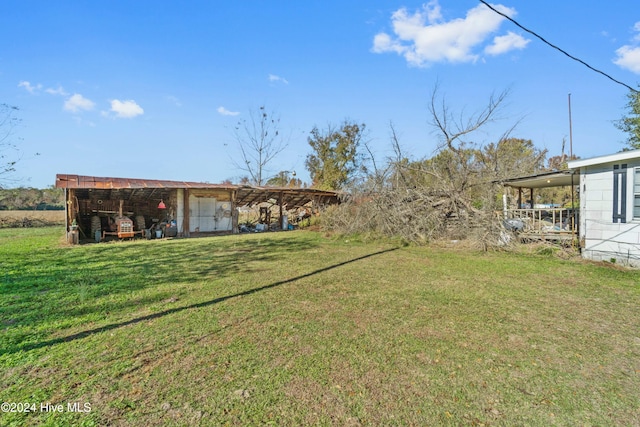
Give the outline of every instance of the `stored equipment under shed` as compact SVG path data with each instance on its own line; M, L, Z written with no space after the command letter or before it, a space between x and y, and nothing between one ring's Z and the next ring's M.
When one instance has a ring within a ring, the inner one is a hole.
M56 178L56 187L65 189L67 232L78 234L68 240L72 242L83 240L98 241L110 238L130 238L139 236L149 238L180 237L217 233L238 233L238 208L251 207L265 202L277 208L272 215L279 229L286 229L286 211L298 208L320 208L327 205L339 203L339 194L335 192L313 189L274 187L259 187L239 185L124 178L113 178L58 174Z

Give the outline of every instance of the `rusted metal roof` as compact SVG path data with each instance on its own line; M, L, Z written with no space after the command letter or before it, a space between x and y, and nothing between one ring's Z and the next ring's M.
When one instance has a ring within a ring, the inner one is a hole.
M260 203L269 202L279 205L280 201L290 209L304 206L311 201L315 201L321 204L334 204L339 202L340 194L336 192L316 189L304 188L272 187L260 187L244 186L237 189L236 194L236 204L239 206L253 206Z
M187 188L210 189L236 189L241 186L230 184L217 184L193 182L161 180L126 178L100 177L87 176L63 174L57 174L55 186L59 188L88 189L134 189L151 188L168 189Z
M334 204L340 202L340 193L332 191L306 188L272 187L260 187L244 185L202 183L194 182L144 179L82 176L77 175L57 174L55 187L79 190L116 190L123 190L128 194L127 199L134 197L134 192L129 193L125 190L148 190L150 191L135 192L137 197L151 197L151 195L162 196L163 190L178 189L214 189L234 191L236 196L235 200L236 206L252 206L265 202L269 203L286 205L289 209L303 206L312 201L322 204ZM87 196L78 193L82 198ZM122 198L122 194L118 194L118 198Z

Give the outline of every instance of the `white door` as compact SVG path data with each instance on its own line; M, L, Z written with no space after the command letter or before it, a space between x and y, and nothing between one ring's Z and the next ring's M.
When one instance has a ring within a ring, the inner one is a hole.
M206 232L215 231L216 227L215 215L216 213L216 198L200 197L190 195L189 200L189 232Z
M223 231L232 231L232 219L231 202L227 201L223 202L217 202L217 214L218 220L217 225L217 229Z

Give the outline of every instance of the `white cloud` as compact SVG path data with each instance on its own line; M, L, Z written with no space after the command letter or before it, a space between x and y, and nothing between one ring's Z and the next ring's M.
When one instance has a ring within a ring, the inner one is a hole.
M617 58L613 61L615 64L636 74L640 74L640 46L631 44L625 45L616 50ZM640 22L636 22L634 26L634 30L639 33L633 37L633 41L640 42Z
M144 114L144 110L133 100L128 100L122 101L115 99L111 101L111 107L110 111L114 113L117 118L133 118L140 115Z
M498 55L503 54L515 49L524 49L531 40L526 39L523 37L510 31L507 34L507 35L495 37L492 45L486 47L484 52L490 55Z
M45 92L52 95L56 95L65 96L69 94L60 86L59 85L56 89L50 88L45 89Z
M441 8L437 0L431 0L425 7L426 13L427 11L427 16L428 22L436 22L442 20Z
M505 18L481 4L469 10L465 17L444 22L438 1L433 0L412 14L403 7L392 14L393 36L383 32L375 35L372 51L376 53L393 52L404 56L408 63L415 66L428 66L433 63L442 62L458 63L467 62L475 62L480 56L474 51L487 40L491 34L496 32ZM494 55L516 48L524 48L528 40L511 33L501 38L497 37L487 51ZM492 5L499 11L509 16L515 16L516 10L500 5Z
M72 115L73 120L75 121L77 125L82 126L96 127L96 126L95 122L88 120L83 119L81 116L74 115L73 117Z
M404 46L397 40L392 39L388 34L384 33L378 33L374 38L374 45L373 50L375 53L394 52L400 54L404 53L409 49Z
M26 81L20 81L18 85L18 87L24 87L29 93L34 94L42 88L42 84L32 85L30 82Z
M17 87L22 87L30 93L35 94L43 89L43 85L41 84L32 85L29 81L20 81ZM54 95L67 96L68 94L59 84L58 87L54 89L55 88L47 88L43 90L48 94Z
M280 82L284 84L289 84L289 82L284 78L273 74L269 74L268 77L269 81L272 82Z
M225 107L221 106L217 108L217 112L222 115L227 116L236 116L240 114L239 112L235 112L227 110Z
M177 107L182 107L182 103L177 97L169 95L169 96L166 97L167 100L172 103Z
M616 50L617 58L614 63L622 68L626 69L633 72L633 73L640 74L640 46L635 47L626 45Z
M83 110L88 111L94 109L95 103L79 94L74 94L65 101L64 106L64 110L69 111L75 113L79 112Z

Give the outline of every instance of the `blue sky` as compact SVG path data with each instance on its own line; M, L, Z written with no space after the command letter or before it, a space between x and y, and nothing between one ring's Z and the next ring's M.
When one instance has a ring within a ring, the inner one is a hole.
M496 141L503 132L521 119L512 136L533 140L537 146L559 155L563 138L569 139L568 96L571 92L574 153L584 158L620 151L626 136L611 124L623 115L628 90L561 54L474 0L336 2L214 1L54 1L7 0L0 3L0 102L19 107L20 125L12 132L23 153L14 185L53 186L56 173L212 182L244 176L233 164L238 155L232 130L236 124L262 105L280 116L282 133L289 136L288 148L269 167L270 174L292 169L304 180L309 180L303 164L309 149L306 138L312 128L339 124L346 119L366 124L371 147L380 160L390 155L389 125L392 121L406 152L415 158L432 157L439 141L429 124L428 103L436 82L452 111L466 115L483 107L492 93L511 90L503 120L473 136L478 145ZM636 0L567 2L545 0L505 0L491 4L566 51L634 88L640 80L640 11Z

